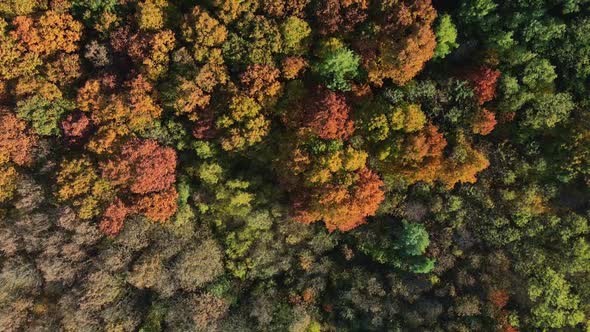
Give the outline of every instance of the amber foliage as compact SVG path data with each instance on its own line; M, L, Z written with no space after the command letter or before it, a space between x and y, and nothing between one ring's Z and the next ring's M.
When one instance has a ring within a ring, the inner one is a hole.
M436 16L436 12L432 6L431 0L420 0L416 1L398 1L391 3L383 3L380 15L382 23L381 33L369 40L363 40L359 42L359 50L363 59L363 64L367 70L369 80L374 84L379 86L383 84L383 80L390 79L397 84L404 84L417 75L422 69L425 63L433 57L436 44L436 37L432 29L432 24Z
M31 163L33 158L33 149L36 145L37 139L34 135L29 134L25 121L20 120L14 115L0 109L0 164L9 162L13 162L18 165L25 165Z
M382 190L383 183L379 176L365 167L353 173L355 183L349 188L341 186L330 184L320 188L305 197L306 201L296 202L296 211L295 220L305 223L310 223L319 220L323 220L328 230L331 231L338 230L344 232L351 230L364 223L366 217L374 215L384 198L383 188Z
M74 19L71 15L58 13L54 11L46 11L40 18L36 19L26 16L19 16L14 19L13 23L15 27L14 35L26 45L27 49L35 53L45 56L60 51L68 53L75 52L78 48L78 42L81 38L82 24Z

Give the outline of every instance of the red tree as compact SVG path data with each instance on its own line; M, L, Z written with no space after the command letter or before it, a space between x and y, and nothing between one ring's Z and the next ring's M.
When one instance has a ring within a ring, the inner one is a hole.
M497 291L492 291L488 296L489 299L496 308L500 309L504 308L507 304L509 297L509 296L505 290L495 290Z
M472 84L474 89L480 105L484 104L486 102L493 100L495 96L496 90L497 81L501 74L500 70L494 70L486 66L481 66L468 72L465 76Z

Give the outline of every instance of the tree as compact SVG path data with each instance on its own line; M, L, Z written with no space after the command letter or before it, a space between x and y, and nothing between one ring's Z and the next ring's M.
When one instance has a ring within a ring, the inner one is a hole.
M330 90L319 88L313 100L311 105L307 106L303 117L303 125L311 130L314 134L323 139L348 139L354 130L354 122L349 118L351 111L344 96Z
M310 0L262 0L260 5L261 9L269 15L281 18L286 16L301 17L305 16L305 11L306 7L310 2Z
M380 157L382 161L380 164L380 170L387 174L394 174L399 173L410 184L420 181L431 183L441 176L441 170L443 166L443 152L447 145L447 141L443 135L436 126L430 124L420 131L411 135L401 142L401 158L397 158L399 152L385 150Z
M246 95L247 95L263 105L267 104L271 100L281 92L281 85L278 79L279 79L280 71L272 66L255 64L247 67L246 71L240 76L240 82Z
M526 109L523 123L528 126L534 129L553 128L559 123L567 120L570 113L574 108L575 106L570 95L566 93L560 93L556 94L542 94L535 99L531 107Z
M37 140L36 136L32 135L28 132L26 123L12 114L7 112L4 110L0 110L0 164L12 162L22 166L30 164L33 160L33 149L37 144Z
M329 0L327 1L317 2L314 12L314 15L317 20L319 26L318 32L322 35L328 35L333 34L339 30L342 25L343 17L340 15L341 5L339 0Z
M98 215L102 212L102 206L111 200L113 195L110 185L104 179L100 179L96 168L90 159L86 157L77 159L65 160L61 163L56 182L59 188L57 195L58 200L65 202L70 202L77 208L78 216L83 219L90 219Z
M120 232L123 227L125 219L130 212L128 206L127 208L120 199L116 199L112 204L107 207L103 215L99 225L99 230L108 236L115 236Z
M472 126L472 132L476 134L487 135L492 132L494 128L497 123L496 118L494 113L487 110L487 109L483 109L475 115Z
M227 37L227 31L226 27L213 17L204 9L199 6L195 6L185 22L182 25L182 34L186 41L193 43L194 57L197 62L203 62L208 58L212 48L219 47L224 43Z
M538 328L550 329L570 327L574 327L583 322L585 317L584 312L579 308L580 298L570 292L570 286L563 276L559 274L550 268L547 268L543 273L533 279L528 289L528 294L531 300L534 304L531 310L532 316L532 324Z
M238 151L249 147L261 141L264 136L268 133L269 127L269 122L262 113L262 107L252 97L238 95L231 98L228 108L228 114L221 115L216 121L216 127L225 133L221 140L222 148L227 151Z
M141 214L153 221L163 223L169 220L176 212L178 208L177 204L178 198L178 194L175 187L168 188L170 189L141 196L134 204L133 208L136 212Z
M282 74L284 78L289 80L294 79L300 75L304 71L308 64L304 58L300 57L286 57L282 62Z
M212 281L223 274L223 254L219 247L214 240L206 240L197 247L182 254L174 264L175 275L179 282L180 287L188 291L193 291Z
M394 83L402 85L410 80L421 71L425 63L433 57L436 44L436 37L431 27L436 15L430 0L422 0L418 1L402 1L398 3L385 3L381 6L379 14L386 19L378 34L366 40L359 41L358 48L362 58L362 65L368 72L368 80L376 86L381 86L384 79L392 79Z
M84 113L79 112L77 113L72 113L68 114L66 118L61 122L61 126L64 135L70 144L78 144L87 139L92 129L92 124L90 118Z
M165 74L168 69L169 55L176 45L176 41L174 33L170 30L163 30L154 33L146 34L139 34L131 36L128 47L128 52L132 59L138 63L145 74L148 78L155 81L159 79Z
M457 31L455 26L451 19L451 15L446 14L439 17L437 26L435 29L437 44L433 57L433 58L437 59L441 59L447 56L451 51L459 46L456 41L457 37Z
M382 190L383 182L375 173L366 168L362 168L355 173L357 179L351 188L339 187L330 184L312 191L307 200L295 203L296 211L295 220L305 223L309 223L321 220L325 223L326 228L330 231L338 230L344 232L351 230L366 222L365 218L369 216L373 216L380 204L384 200L384 195Z
M426 123L426 116L421 110L420 105L412 104L403 104L398 107L394 107L390 115L389 123L392 130L402 130L403 132L410 133L422 130Z
M473 85L479 104L482 105L485 103L494 99L496 92L496 87L497 81L500 76L500 71L492 69L486 66L482 66L474 70L473 70L466 74L467 79L471 81Z
M228 38L222 46L223 56L226 62L232 69L241 70L248 65L255 64L265 64L269 65L274 64L274 57L283 51L283 43L280 28L275 22L261 15L256 15L248 14L236 22L236 29L228 34Z
M74 54L60 53L55 59L46 65L46 75L48 80L62 88L70 85L81 76L82 71L79 54Z
M462 134L457 138L458 142L454 149L450 159L446 160L443 166L441 174L439 176L439 180L449 188L453 188L457 182L466 183L475 183L477 180L476 174L488 168L490 163L483 153L475 149L467 142Z
M319 76L321 81L330 89L344 91L349 91L351 88L350 80L355 78L358 75L359 57L346 47L338 39L331 39L321 45L319 53L321 61L312 65L312 70Z
M310 35L312 31L307 22L295 16L292 16L287 18L281 27L281 31L283 39L284 45L284 53L291 55L300 55L304 54L307 50L307 46L306 41Z
M101 165L102 176L114 185L129 189L132 193L139 194L146 194L161 191L170 188L175 181L177 160L175 151L171 148L165 147L161 147L156 141L150 140L141 140L135 139L128 142L123 146L120 154L114 158L106 162Z
M139 23L138 23L140 30L159 30L163 28L165 21L165 11L167 6L167 2L163 0L147 0L137 4L138 8L137 14Z
M104 44L99 44L96 40L92 40L90 43L86 44L85 49L84 57L92 63L96 67L104 67L111 64L112 61L107 46Z
M0 5L0 13L9 16L19 16L28 15L32 13L42 5L41 3L31 1L23 0L8 0Z
M346 0L330 0L316 3L313 13L318 26L317 29L321 35L331 35L340 32L348 33L354 30L359 25L367 19L368 15L367 13L369 5L369 1L363 0L354 0L350 1Z
M0 29L0 56L0 78L4 80L13 79L22 76L28 76L34 74L42 62L38 54L33 52L29 52L23 44L19 42L17 37L12 34L5 33L4 29ZM0 27L2 27L2 23L7 24L2 20L0 18Z
M429 235L425 228L422 224L403 221L401 224L401 229L391 229L391 225L384 225L378 221L371 230L359 233L355 236L358 244L359 250L378 263L389 265L399 269L421 274L431 272L434 267L435 260L425 256L426 250L430 243Z
M18 174L15 168L11 166L0 165L0 187L2 187L2 191L0 191L0 203L3 203L11 199L12 199L14 193L17 187Z
M17 115L22 119L28 121L33 129L38 135L45 136L59 136L61 133L59 126L61 122L63 115L69 111L73 110L74 106L72 102L63 99L49 100L39 95L35 95L27 99L24 99L17 104Z
M18 16L13 21L15 28L14 35L31 51L42 56L47 56L59 51L70 53L74 52L78 50L78 42L81 38L82 24L74 19L70 14L61 14L54 11L46 11L41 17L35 19L25 16Z

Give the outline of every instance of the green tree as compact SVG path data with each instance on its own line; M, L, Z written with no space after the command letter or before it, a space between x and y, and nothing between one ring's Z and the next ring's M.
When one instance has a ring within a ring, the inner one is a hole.
M320 47L319 54L320 60L312 66L313 71L317 74L322 82L329 88L334 90L347 91L351 90L351 84L350 80L355 79L359 73L359 65L360 57L350 50L340 41L336 39L332 39L323 43Z
M460 45L456 42L457 36L457 30L454 24L451 19L451 15L445 14L440 16L435 31L437 42L437 46L435 50L433 58L441 59L447 56L451 51Z
M281 32L283 37L284 45L284 51L286 54L297 55L301 55L307 51L305 40L309 37L312 31L307 22L295 16L290 16L292 17L287 18L281 27Z
M550 268L547 268L534 278L528 288L528 294L531 300L534 304L531 310L532 316L532 323L536 328L551 329L557 329L569 327L575 327L586 319L583 309L579 307L580 303L580 298L571 292L571 287L564 277Z

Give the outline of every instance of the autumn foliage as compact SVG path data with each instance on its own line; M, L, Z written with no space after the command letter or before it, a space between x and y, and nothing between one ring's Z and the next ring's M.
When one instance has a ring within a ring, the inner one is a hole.
M170 187L175 182L176 155L173 149L161 147L157 142L149 140L146 141L134 140L125 144L117 158L109 161L102 166L102 175L115 185L127 188L133 193L138 194L144 194L161 191Z
M481 105L494 99L496 92L496 87L498 79L501 74L499 70L495 70L487 66L480 66L468 72L465 76L472 84L479 103Z
M497 121L494 113L486 109L482 109L475 117L473 121L473 125L472 129L473 133L483 135L487 135L492 132L496 125Z
M33 148L35 147L37 140L35 136L30 134L25 122L19 119L12 114L2 110L0 110L0 164L12 162L18 165L25 165L31 163L33 155Z
M323 139L348 139L354 130L354 122L350 119L351 109L347 103L345 97L335 92L320 88L314 100L306 107L303 121L306 127L310 129L314 134Z
M161 146L153 140L142 140L134 139L123 145L119 154L113 159L101 164L102 175L118 193L118 198L106 208L101 224L101 229L110 235L114 235L122 228L125 217L129 214L141 214L154 221L163 222L169 219L176 211L177 207L176 203L177 195L175 187L177 158L174 149Z
M590 0L472 0L458 1L426 0L0 0L0 331L295 331L590 331L590 112Z
M346 143L354 131L354 122L351 118L351 109L344 96L321 87L307 100L295 100L293 105L300 108L290 116L285 118L286 123L295 132L296 138L290 138L293 142L286 145L278 165L283 184L291 194L295 220L304 223L310 223L322 220L328 230L348 231L364 223L366 217L374 215L384 198L383 183L379 176L366 166L368 156L366 152L354 148ZM335 145L333 149L328 148L329 142L340 142L344 145ZM319 153L312 151L317 148L323 151Z
M40 18L36 19L26 16L19 16L14 19L13 23L15 26L14 34L18 39L24 43L27 49L33 52L44 56L52 54L58 51L69 53L76 51L79 48L77 43L81 38L82 24L74 19L70 14L63 14L53 11L46 11Z
M423 68L425 63L433 57L436 44L436 38L431 26L436 16L436 12L433 7L430 0L421 0L417 1L401 1L394 3L383 3L380 14L381 30L378 35L368 40L362 40L358 42L359 51L363 59L363 64L367 71L369 80L374 84L380 86L385 79L390 79L397 84L404 84L413 78Z

